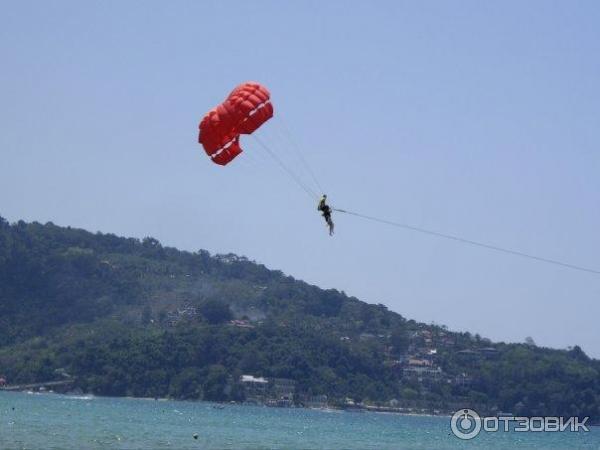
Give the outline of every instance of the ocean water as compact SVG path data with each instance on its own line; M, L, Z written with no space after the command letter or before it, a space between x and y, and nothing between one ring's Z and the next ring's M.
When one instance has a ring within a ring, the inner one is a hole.
M600 429L593 427L589 433L517 433L513 432L483 433L471 441L462 441L451 434L449 418L372 413L364 413L299 409L285 409L238 405L219 405L211 403L61 395L0 392L0 449L261 449L438 449L471 448L491 449L502 448L549 448L564 449L591 448L600 449Z

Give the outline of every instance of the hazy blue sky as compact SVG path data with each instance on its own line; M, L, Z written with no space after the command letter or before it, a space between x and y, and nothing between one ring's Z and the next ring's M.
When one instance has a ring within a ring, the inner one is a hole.
M336 206L600 269L600 3L596 1L399 2L337 1L89 2L2 1L0 19L0 214L11 220L36 220L137 237L150 235L181 249L238 253L322 287L335 287L368 302L381 302L407 317L479 333L496 340L519 341L531 335L538 344L562 348L579 343L589 353L600 358L600 276L546 265L337 214L337 235L330 239L311 199L284 174L252 139L242 141L247 152L226 168L211 164L196 141L198 120L240 82L256 79L270 88L277 115L283 118ZM303 165L293 161L277 133L282 121L277 117L258 132L299 174Z

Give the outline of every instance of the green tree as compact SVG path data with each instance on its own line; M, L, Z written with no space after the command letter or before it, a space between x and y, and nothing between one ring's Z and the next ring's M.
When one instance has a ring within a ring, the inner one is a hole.
M405 354L408 350L410 340L408 331L403 328L397 328L392 331L391 336L391 342L394 349L395 353L400 354Z
M202 385L203 391L203 399L211 401L222 401L227 399L226 389L228 385L228 373L225 367L221 365L213 365L208 368L208 373Z
M229 305L215 299L210 299L202 304L200 307L200 311L203 317L211 324L217 324L225 322L230 320L234 317L230 309Z

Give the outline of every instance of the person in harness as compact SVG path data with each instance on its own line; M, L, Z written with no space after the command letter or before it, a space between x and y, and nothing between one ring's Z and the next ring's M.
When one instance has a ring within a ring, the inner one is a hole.
M332 209L327 203L327 195L323 194L320 200L318 205L317 210L321 212L324 219L325 219L326 223L329 228L329 234L331 237L334 233L334 224L331 218Z

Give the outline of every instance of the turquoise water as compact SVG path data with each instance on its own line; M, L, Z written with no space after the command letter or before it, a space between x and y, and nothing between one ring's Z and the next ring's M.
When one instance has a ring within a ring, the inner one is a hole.
M516 448L550 448L565 449L588 448L600 449L600 429L593 427L589 433L496 433L483 434L470 441L462 441L450 434L449 418L406 416L393 414L334 412L300 409L284 409L235 405L218 405L202 402L157 401L140 399L77 397L49 394L35 394L0 392L0 449L7 449L244 449L270 449L274 448L297 449L343 448L348 449L377 449ZM198 439L192 438L196 432Z

